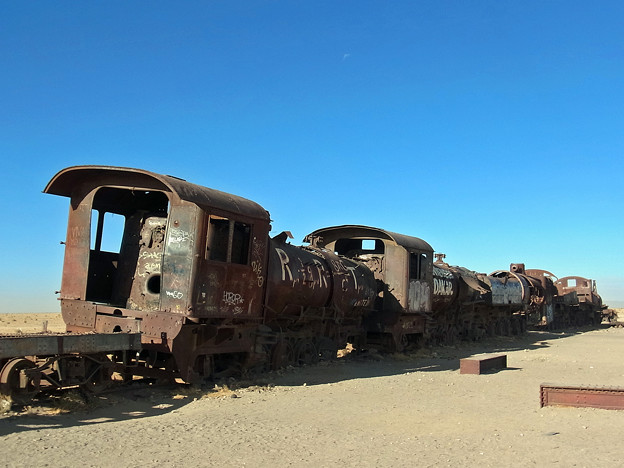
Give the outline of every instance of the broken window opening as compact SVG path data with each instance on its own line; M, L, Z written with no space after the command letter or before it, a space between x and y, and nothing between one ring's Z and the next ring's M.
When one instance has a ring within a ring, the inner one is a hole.
M91 234L86 299L91 301L116 305L124 307L129 296L138 259L143 223L149 218L162 218L163 230L166 222L169 205L169 199L165 193L157 191L149 191L126 188L103 187L98 189L93 198L90 232Z
M221 217L212 215L210 218L208 227L206 249L206 258L210 260L247 265L249 260L249 253L251 234L251 225Z
M119 253L121 248L121 244L126 220L125 216L113 213L93 210L91 224L91 250L115 253Z
M426 269L426 254L410 253L410 259L409 276L410 280L421 280L425 279Z
M383 241L379 239L354 239L347 238L343 239L338 239L335 243L335 247L334 249L336 254L352 258L362 255L371 254L383 254L385 250Z
M211 215L208 230L207 249L208 259L217 261L226 262L227 260L229 233L229 219L212 216Z
M250 240L251 227L246 224L238 222L234 222L233 227L232 246L231 263L244 264L244 265L248 264L248 260Z

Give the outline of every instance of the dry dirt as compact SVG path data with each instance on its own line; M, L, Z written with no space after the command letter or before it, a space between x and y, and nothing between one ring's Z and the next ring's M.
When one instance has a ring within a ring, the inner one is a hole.
M624 411L539 406L539 385L544 382L573 385L624 386L624 328L600 328L563 333L531 332L521 338L497 338L483 343L424 350L410 356L351 355L336 362L270 374L252 382L231 382L215 390L186 387L165 389L137 388L93 398L87 405L78 393L67 394L48 410L41 406L0 416L0 437L4 466L105 466L245 466L256 467L291 466L510 466L620 466L624 457L621 435L624 431ZM506 352L509 369L485 375L460 375L458 359L481 352ZM1 313L0 329L6 333L6 327L27 329L27 324L6 323L11 317ZM26 317L39 332L44 317ZM62 407L74 408L71 413L57 414ZM49 330L54 319L47 317Z
M65 331L65 326L60 313L23 314L19 313L0 313L0 334L5 334L38 333L46 330L52 332L61 332Z

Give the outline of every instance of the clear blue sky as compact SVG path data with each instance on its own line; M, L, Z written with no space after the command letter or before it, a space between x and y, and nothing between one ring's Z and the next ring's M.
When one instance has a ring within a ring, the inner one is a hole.
M1 234L0 312L59 311L54 290L59 290L68 200L40 193L50 178L65 166L88 164L123 165L169 174L257 201L272 213L273 234L290 229L297 243L315 228L348 223L367 224L426 239L449 263L488 273L516 262L552 271L556 276L579 275L597 279L599 292L608 303L624 302L624 182L624 3L620 1L392 1L139 1L55 2L51 1L5 2L0 5L0 74Z

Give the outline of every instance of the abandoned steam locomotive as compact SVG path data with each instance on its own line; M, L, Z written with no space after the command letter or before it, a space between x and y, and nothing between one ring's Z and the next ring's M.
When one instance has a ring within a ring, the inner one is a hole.
M590 287L581 292L544 270L525 270L522 264L513 264L510 270L484 275L444 263L442 254L434 262L432 246L420 239L365 226L339 226L320 229L306 236L307 247L289 245L287 231L270 238L270 213L252 201L189 183L180 179L136 169L101 166L80 166L63 169L48 184L43 192L69 197L70 204L60 301L68 336L56 338L55 345L41 346L42 336L16 346L0 339L0 383L4 392L33 392L44 386L63 387L72 385L99 386L115 371L129 378L133 375L177 377L189 382L255 365L271 367L307 363L336 356L336 350L350 342L357 346L376 345L396 351L416 342L447 342L462 338L477 339L485 335L520 333L529 324L575 323L581 315L594 319L603 307L592 281L573 277L581 287L584 280ZM71 346L70 338L89 336L89 342ZM111 238L116 238L115 248L109 247Z

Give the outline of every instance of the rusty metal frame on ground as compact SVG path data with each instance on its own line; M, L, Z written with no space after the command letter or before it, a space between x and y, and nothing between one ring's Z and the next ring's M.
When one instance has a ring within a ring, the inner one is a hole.
M557 406L580 407L587 407L605 409L624 409L624 387L602 387L580 386L568 386L548 384L545 383L540 385L540 406Z

